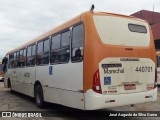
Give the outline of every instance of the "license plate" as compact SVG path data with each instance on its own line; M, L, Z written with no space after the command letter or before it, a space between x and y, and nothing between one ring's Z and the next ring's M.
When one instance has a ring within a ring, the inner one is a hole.
M134 84L125 84L124 87L125 90L135 90L136 89L136 85Z

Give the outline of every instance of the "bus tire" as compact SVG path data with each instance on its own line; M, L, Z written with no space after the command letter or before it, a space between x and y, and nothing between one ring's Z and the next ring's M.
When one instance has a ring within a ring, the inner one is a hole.
M35 86L34 95L35 100L36 104L39 108L44 108L44 100L42 86L39 84Z

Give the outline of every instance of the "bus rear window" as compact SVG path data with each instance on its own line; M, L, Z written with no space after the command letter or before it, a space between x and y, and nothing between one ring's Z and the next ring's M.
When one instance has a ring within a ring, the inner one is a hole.
M147 33L147 30L145 26L134 24L128 24L129 30L132 32L145 33Z
M102 42L109 45L114 45L127 46L131 46L146 47L150 45L150 36L149 27L147 23L143 21L139 21L139 20L121 17L113 16L104 16L94 15L93 18L96 30Z

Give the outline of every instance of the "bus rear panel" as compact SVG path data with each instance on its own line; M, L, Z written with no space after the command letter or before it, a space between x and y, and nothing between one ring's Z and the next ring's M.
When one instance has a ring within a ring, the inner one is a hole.
M94 28L94 30L89 30L94 33L86 36L86 40L91 42L86 42L84 64L84 71L87 73L84 73L85 80L84 81L84 89L86 90L85 97L85 109L89 110L96 109L127 105L147 102L152 101L157 101L157 96L156 77L155 53L152 34L151 34L149 26L146 22L139 19L124 16L108 15L109 14L95 14L92 16L93 20L91 25L90 23L90 28ZM89 27L85 29L89 29Z

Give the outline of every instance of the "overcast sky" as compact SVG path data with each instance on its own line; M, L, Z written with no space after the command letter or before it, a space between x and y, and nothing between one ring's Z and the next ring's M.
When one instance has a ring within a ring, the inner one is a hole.
M4 56L6 52L18 46L27 41L32 39L45 32L55 27L81 13L89 10L92 4L96 5L95 6L95 11L113 12L114 13L129 15L135 12L142 10L142 9L147 10L153 10L153 5L154 7L154 11L160 12L160 0L0 0L0 59Z

